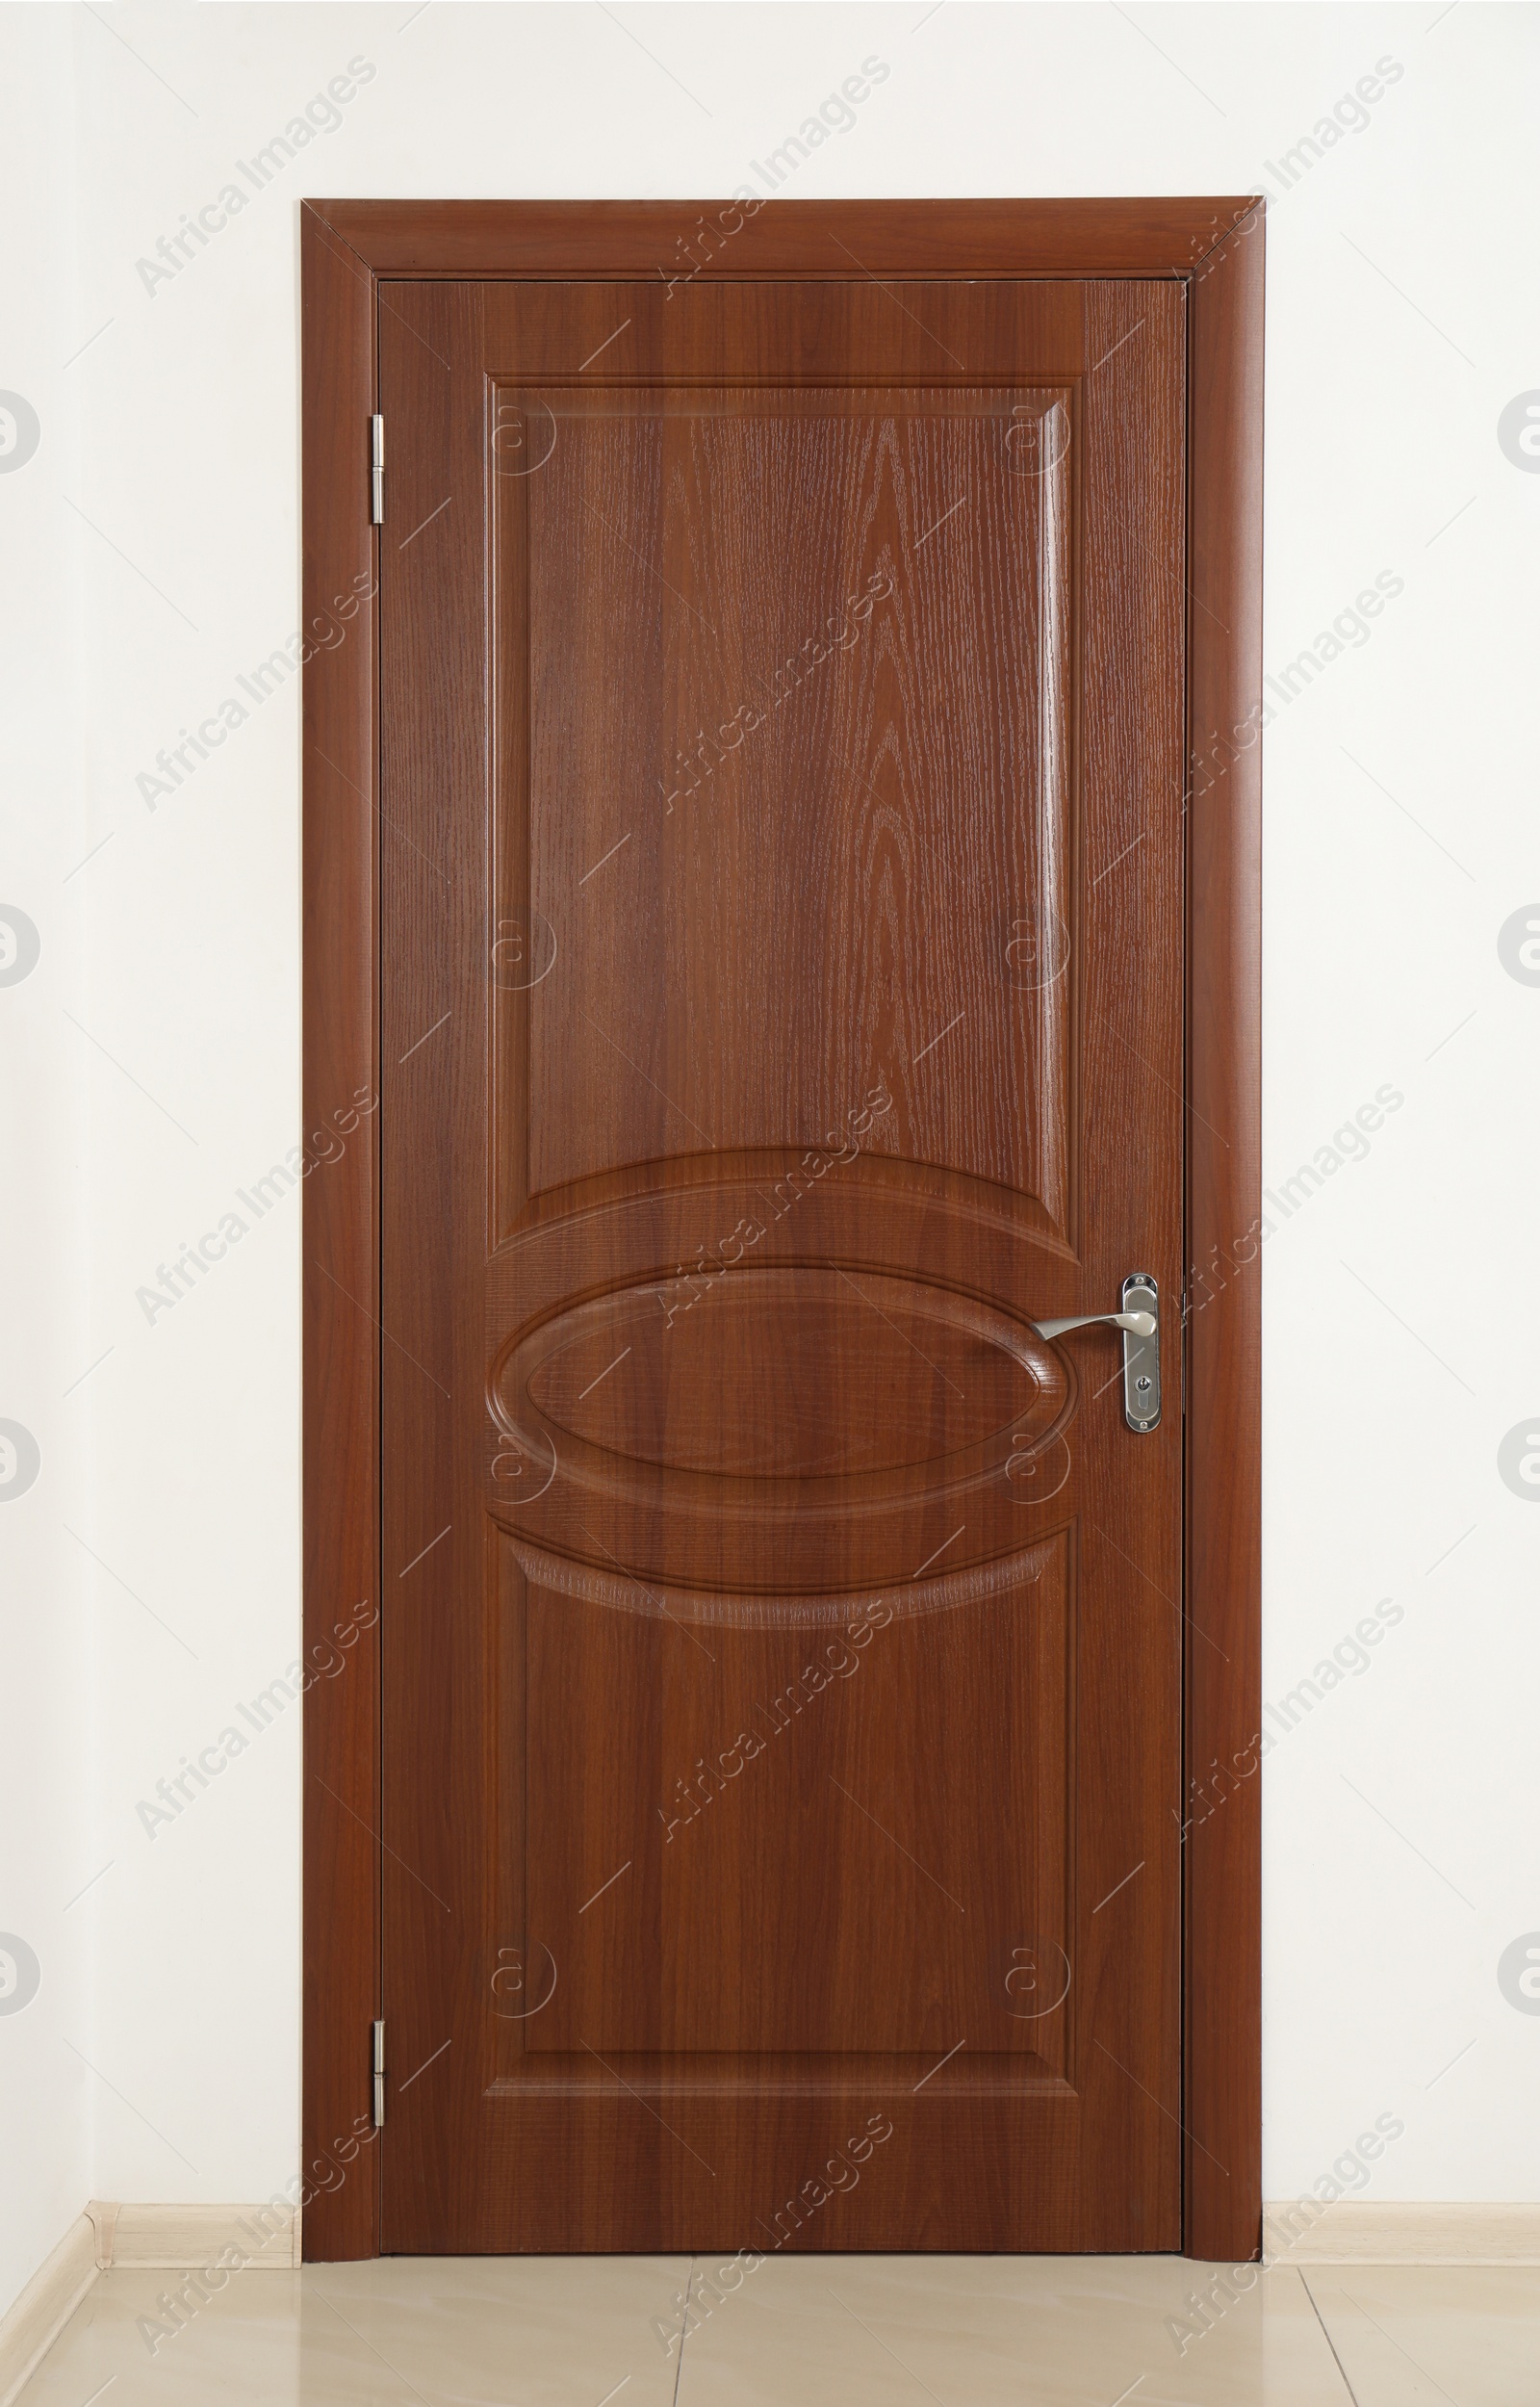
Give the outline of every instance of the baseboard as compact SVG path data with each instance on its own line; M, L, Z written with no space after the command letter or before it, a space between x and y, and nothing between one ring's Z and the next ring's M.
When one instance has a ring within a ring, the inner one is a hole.
M87 2212L94 2230L97 2267L192 2270L211 2265L226 2251L236 2251L242 2269L290 2271L300 2264L300 2217L298 2210L275 2201L263 2205L139 2205L90 2201Z
M0 2320L0 2407L10 2407L98 2277L112 2267L194 2272L233 2249L240 2269L292 2271L302 2262L299 2210L276 2202L248 2206L126 2205L92 2200Z
M0 2407L10 2407L97 2278L96 2235L90 2218L82 2213L57 2247L32 2278L0 2321Z
M1386 2203L1341 2201L1327 2206L1306 2199L1267 2205L1264 2217L1264 2255L1296 2265L1540 2265L1540 2203Z

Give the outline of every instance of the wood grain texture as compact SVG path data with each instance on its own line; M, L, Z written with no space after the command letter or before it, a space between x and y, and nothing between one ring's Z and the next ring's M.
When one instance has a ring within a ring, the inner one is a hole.
M1188 1053L1187 1601L1191 1626L1187 1681L1186 2107L1186 2250L1200 2259L1249 2260L1261 2246L1261 612L1264 221L1261 202L1192 280L1191 302L1191 783Z
M898 276L1069 277L1186 275L1256 204L1250 196L1140 198L798 201L779 198L753 211L729 199L644 202L319 200L309 203L378 274L395 277L663 277L680 272L681 239L706 278Z
M377 2250L376 2164L369 2148L339 2162L335 2150L369 2129L369 2026L378 2007L378 1476L376 1049L374 546L368 511L367 431L374 386L374 296L370 272L308 209L301 215L304 661L303 672L303 1381L304 1625L307 1662L346 1668L314 1679L304 1702L303 2016L302 2152L304 2252L313 2260L372 2256ZM339 1622L355 1633L344 1657L333 1636Z
M1244 1291L1194 1316L1187 1379L1191 1459L1188 1592L1208 1629L1225 1629L1244 1697L1254 1696L1258 1640L1256 1295L1232 1275L1260 1193L1254 1140L1260 1071L1256 866L1260 805L1256 748L1223 778L1228 809L1203 807L1204 759L1215 775L1256 692L1260 602L1261 230L1242 248L1236 274L1203 273L1237 251L1222 237L1260 202L1177 201L800 204L783 202L721 246L700 276L842 273L825 255L834 235L882 274L1172 275L1190 282L1194 366L1188 431L1194 600L1190 634L1194 794L1190 847L1188 1128L1241 1131L1238 1160L1213 1147L1189 1182L1190 1256ZM372 404L376 271L454 277L654 276L721 204L316 203L303 209L306 610L318 555L350 571L366 516L356 420ZM1186 2054L1188 2146L1186 2247L1196 2256L1246 2255L1258 2229L1259 2062L1255 1779L1188 1850L1186 1980L1194 1999ZM373 2009L376 1856L344 1795L368 1807L373 1730L358 1695L375 1676L376 1629L359 1642L353 1728L327 1683L307 1699L305 2075L307 2154L332 2146L365 2089L358 2020ZM374 973L372 921L359 900L373 882L370 811L333 812L316 750L372 794L372 651L347 642L306 667L305 1102L326 1113ZM305 1538L307 1629L327 1586L369 1587L377 1438L375 1378L327 1281L306 1273ZM1251 1735L1253 1713L1194 1641L1185 1673L1187 1755L1198 1772ZM367 2184L356 2177L306 2212L307 2255L368 2253L374 2244ZM371 1232L312 1179L306 1202L306 1258L370 1258ZM318 711L334 740L313 749ZM325 1788L308 1776L318 1760L331 1767Z
M872 2117L886 2125L883 2168L787 2246L1168 2248L1179 2239L1180 1416L1132 1436L1106 1332L1046 1348L1034 1316L1109 1308L1134 1267L1176 1290L1181 1265L1184 292L1172 280L1137 285L911 284L902 309L870 282L659 287L398 285L380 337L394 498L381 579L382 807L406 841L382 859L383 1196L384 1966L393 2056L409 2073L383 2135L383 2245L409 2250L745 2246ZM1040 2018L1017 2006L1051 1954L1070 1980ZM757 1214L752 1263L722 1254Z
M531 450L550 427L557 438L544 471L519 482L536 695L529 904L558 933L564 978L607 945L606 970L642 1014L624 1051L596 1014L531 1011L530 1084L566 1106L532 1119L528 1174L532 1195L636 1162L822 1140L864 1091L855 1058L817 1040L822 1029L854 1031L861 1060L891 1052L903 1074L864 1152L898 1152L1035 1200L1061 1232L1070 1208L1064 982L1016 990L1002 976L1003 915L960 925L949 899L964 861L1024 919L1064 920L1068 897L1067 604L1068 426L1069 396L914 389L897 413L883 395L808 391L634 396L572 394L528 405ZM1036 445L1045 413L1064 427L1064 455L1043 478L989 473L1020 426ZM600 627L636 675L591 687L569 674L575 636ZM659 946L680 1002L666 1081L689 1109L660 1092L662 1023L648 999ZM785 1050L771 1054L751 1042L770 997L797 998ZM900 748L916 807L900 813L883 780L883 744ZM683 560L706 593L697 613L659 608ZM847 924L834 900L856 883L867 907ZM977 701L994 686L1004 718L986 735ZM843 764L834 815L815 765ZM788 616L785 556L808 564ZM1041 1100L1030 1123L1011 1103L1027 1079ZM906 685L894 735L883 724L895 676ZM934 1041L960 1019L969 1033L956 1055ZM1031 678L1000 675L1014 652L1039 664ZM912 662L935 663L935 691L913 686ZM699 929L734 949L705 958ZM965 607L956 580L959 556L970 562ZM565 905L586 876L581 913ZM815 849L821 876L798 875Z

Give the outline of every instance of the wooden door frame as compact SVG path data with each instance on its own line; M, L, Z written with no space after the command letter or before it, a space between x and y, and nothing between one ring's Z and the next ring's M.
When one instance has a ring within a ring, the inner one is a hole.
M680 243L719 243L697 272L706 277L1180 277L1189 312L1188 524L1189 528L1185 1400L1187 1420L1184 1720L1188 1803L1184 1890L1183 2250L1197 2259L1253 2259L1261 2230L1260 1808L1261 620L1264 204L1260 197L747 203L311 200L301 204L303 546L303 1563L307 1688L304 1711L302 2208L305 2258L337 2261L379 2253L379 2161L370 2144L370 2026L380 2010L379 1361L378 1004L377 531L370 525L369 418L376 406L377 326L391 279L645 278L679 272ZM1230 1783L1217 1800L1205 1792L1215 1767Z

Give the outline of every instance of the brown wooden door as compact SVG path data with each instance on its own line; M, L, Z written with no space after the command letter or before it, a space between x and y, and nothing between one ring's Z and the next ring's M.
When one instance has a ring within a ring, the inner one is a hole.
M877 283L837 258L826 281L386 284L379 326L389 504L381 549L384 2009L390 2045L381 2235L387 2250L1173 2248L1180 2244L1180 1721L1184 289L1174 280ZM1152 1435L1128 1428L1115 1331L1038 1336L1039 1318L1114 1310L1130 1272L1159 1280L1167 1410Z

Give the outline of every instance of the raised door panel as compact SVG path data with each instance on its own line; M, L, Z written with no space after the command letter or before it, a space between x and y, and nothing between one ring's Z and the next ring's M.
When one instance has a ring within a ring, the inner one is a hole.
M894 1073L891 1105L867 1129L867 1153L967 1173L1064 1232L1070 1200L1066 1013L1063 978L1040 976L1025 930L1060 933L1054 969L1068 956L1069 393L703 390L498 393L498 429L522 472L502 476L498 603L507 614L506 893L535 968L565 965L550 1009L533 1000L500 1104L515 1180L506 1226L527 1197L687 1156L844 1144L882 1061Z

